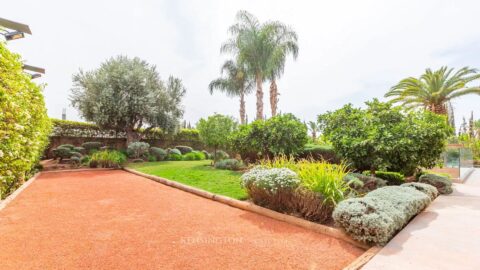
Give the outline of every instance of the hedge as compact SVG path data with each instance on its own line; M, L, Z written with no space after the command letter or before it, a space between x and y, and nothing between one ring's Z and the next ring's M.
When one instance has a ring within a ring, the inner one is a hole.
M333 218L336 224L341 227L350 235L355 239L367 243L374 243L384 245L416 215L426 207L438 194L436 189L432 186L420 183L410 183L399 186L389 186L377 189L369 193L364 198L354 198L345 200L339 203L333 213Z
M51 130L51 123L47 115L42 91L42 87L33 82L28 74L24 73L22 67L22 61L20 56L9 51L4 42L0 42L0 154L0 197L4 198L17 187L27 178L37 164L44 149L48 143L48 136Z

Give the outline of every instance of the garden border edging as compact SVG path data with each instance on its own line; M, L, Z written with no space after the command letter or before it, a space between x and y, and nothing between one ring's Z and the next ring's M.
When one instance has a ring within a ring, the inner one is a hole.
M0 211L4 209L10 203L25 189L37 179L41 173L42 172L37 172L35 175L26 181L18 188L12 193L3 200L0 201Z
M136 175L141 176L160 183L169 186L194 194L198 196L210 199L233 207L252 212L294 225L333 237L347 242L365 250L369 250L371 247L365 244L359 242L351 238L341 230L295 217L290 215L280 213L251 203L234 199L224 196L215 194L170 180L160 177L143 173L133 169L124 167L123 170Z

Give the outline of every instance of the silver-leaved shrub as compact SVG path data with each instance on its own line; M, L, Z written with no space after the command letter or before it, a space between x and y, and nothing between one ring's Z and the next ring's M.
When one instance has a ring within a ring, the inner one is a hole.
M385 245L394 235L408 223L410 219L416 215L426 207L438 194L435 188L425 184L413 183L399 186L389 186L377 189L369 193L364 198L355 198L344 200L338 204L333 213L333 218L336 224L344 229L354 239L367 243L373 243L381 245Z
M295 172L289 169L285 168L265 168L258 166L251 170L244 174L243 174L241 178L243 187L248 189L252 186L274 193L280 189L291 188L296 188L300 184L300 180Z

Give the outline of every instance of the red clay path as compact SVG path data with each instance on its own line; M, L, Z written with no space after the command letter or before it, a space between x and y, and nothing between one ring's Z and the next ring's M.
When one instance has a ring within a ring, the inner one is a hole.
M97 171L44 173L5 208L0 211L0 269L294 269L341 269L365 251L340 240L291 225L190 194L123 171Z

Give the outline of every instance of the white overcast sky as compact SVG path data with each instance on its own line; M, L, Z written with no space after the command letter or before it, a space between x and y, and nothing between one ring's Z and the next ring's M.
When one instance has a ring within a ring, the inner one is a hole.
M255 0L249 1L205 0L201 1L165 0L139 0L133 1L107 0L58 1L11 0L2 2L0 16L30 25L33 35L23 39L10 42L8 47L22 55L29 64L45 67L48 73L38 81L48 84L44 92L50 117L60 118L62 109L67 107L67 119L80 120L78 114L69 104L68 98L72 84L72 74L80 69L89 70L96 68L107 58L121 54L132 57L137 56L155 65L163 78L173 75L182 79L188 90L184 102L186 120L192 123L215 112L238 117L238 100L225 97L219 93L212 96L207 91L208 82L219 76L219 67L228 56L220 55L219 48L228 37L227 29L234 21L235 12L242 9L247 10L262 20L279 20L292 26L299 35L299 56L297 61L288 60L284 77L278 83L281 94L279 106L281 112L292 112L303 120L314 120L319 113L338 108L349 102L359 105L374 97L382 97L390 87L404 77L420 75L426 67L437 68L443 65L458 68L465 66L480 68L480 1L424 1L357 1L303 1ZM480 119L480 96L469 96L454 101L457 124L473 110ZM252 120L255 112L255 100L253 94L247 100L247 113ZM265 111L269 113L268 94L265 98Z

